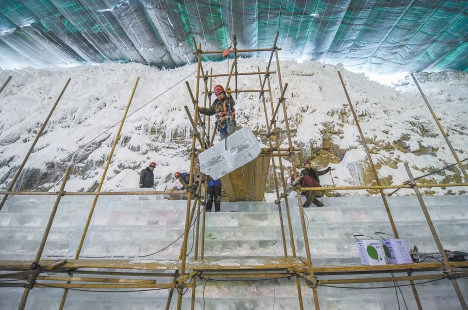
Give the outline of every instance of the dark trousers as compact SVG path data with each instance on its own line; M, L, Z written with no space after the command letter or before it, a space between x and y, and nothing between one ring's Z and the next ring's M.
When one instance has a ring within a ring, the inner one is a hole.
M213 203L214 201L215 207L215 212L219 212L220 211L221 197L221 192L222 190L220 186L208 186L207 189L207 199L206 210L207 212L211 212Z
M321 207L323 206L323 203L317 199L316 200L317 194L317 192L313 191L306 191L305 194L306 198L306 202L303 205L303 207L309 207L313 202L316 206Z

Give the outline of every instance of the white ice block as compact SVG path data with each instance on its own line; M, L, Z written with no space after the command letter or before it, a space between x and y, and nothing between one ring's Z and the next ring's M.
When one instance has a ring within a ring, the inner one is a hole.
M261 148L256 138L249 127L244 127L243 128L235 132L226 139L221 141L199 154L200 171L205 174L210 176L215 179L218 179L227 174L257 158L260 153Z

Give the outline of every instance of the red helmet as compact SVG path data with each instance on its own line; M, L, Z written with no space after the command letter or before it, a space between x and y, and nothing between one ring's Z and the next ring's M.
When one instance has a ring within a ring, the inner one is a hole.
M175 172L174 177L177 179L179 177L180 173L179 172Z
M218 86L217 84L214 88L214 92L216 96L217 95L223 92L224 90L223 86L218 84Z
M308 160L305 160L303 163L304 167L306 164L310 164L312 163Z
M154 167L156 167L156 163L155 162L151 162L149 166L150 167L156 168Z

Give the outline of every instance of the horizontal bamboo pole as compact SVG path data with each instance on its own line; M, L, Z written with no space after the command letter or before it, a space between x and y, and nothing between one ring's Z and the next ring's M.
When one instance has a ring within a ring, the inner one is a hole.
M156 283L152 284L100 284L94 283L88 284L84 283L80 284L74 283L43 283L39 282L35 284L34 288L48 288L55 287L53 288L80 289L114 289L112 290L119 289L170 289L176 287L172 284L160 284ZM190 286L187 283L186 287Z
M61 193L65 196L66 195L78 196L97 195L101 196L128 195L137 195L135 196L144 195L154 195L187 194L187 191L139 191L117 192L98 192L100 193L92 192L65 192ZM0 191L0 195L4 194L13 195L39 195L37 196L46 195L44 196L51 195L57 195L57 192L28 192L24 191L20 192L6 191Z
M108 196L131 195L139 196L140 195L159 195L182 194L186 194L186 191L136 191L132 192L99 192L98 194L95 192L64 192L63 195L79 196L96 195ZM400 185L383 185L379 186L375 185L367 186L334 186L312 187L303 187L299 189L302 191L320 191L322 190L326 191L341 190L359 190L382 189L411 188L411 186L406 184L402 184ZM35 195L40 196L57 195L57 192L28 192L24 191L20 192L8 191L0 191L0 195ZM445 184L417 184L417 187L425 188L440 187L459 187L468 186L468 183L449 183Z
M147 284L152 285L156 283L156 280L142 279L115 278L90 277L80 277L74 276L70 277L62 276L38 276L36 280L47 281L62 281L83 282L87 282L87 283L91 282L96 283L107 283L114 284L112 283L125 284Z
M149 260L148 262L119 259L81 259L65 261L62 265L54 266L57 260L41 260L39 264L39 272L67 272L71 270L78 273L80 268L87 269L97 269L102 268L104 273L110 270L137 270L144 275L147 270L149 275L155 271L171 271L178 270L180 266L180 260L163 260L159 261ZM247 263L250 261L247 256L245 262L240 257L233 260L215 260L209 259L190 261L187 262L187 269L192 270L205 271L244 271L253 272L257 270L265 270L286 269L297 272L307 267L303 258L287 259L283 257L267 257L257 260L252 264ZM341 266L313 266L315 275L332 275L356 273L374 273L397 272L438 271L442 271L444 266L441 262L424 262L419 263L396 265L383 265L371 266L363 265ZM32 261L28 260L0 260L0 270L5 271L30 271ZM468 261L462 262L447 262L453 268L468 268ZM126 273L131 276L133 271ZM123 275L126 272L121 271Z
M384 189L407 188L412 188L412 186L404 184L406 185L383 185L377 186L379 185L371 186L334 186L312 187L301 187L300 190L305 191L318 191L323 190L327 191L338 190L355 190L378 189ZM468 183L453 183L449 184L417 184L417 187L425 188L440 187L459 187L468 186Z
M238 53L260 52L264 52L276 50L281 50L283 49L276 47L272 47L274 48L268 48L250 49L236 49L235 52ZM221 54L225 51L224 50L216 51L205 51L199 50L201 51L193 52L193 54L198 54L196 53L200 52L200 54ZM233 52L234 52L234 50L230 51Z
M272 74L276 74L276 72L275 71L271 71L267 72L265 71L263 72L249 72L237 73L238 76L243 76L248 75L246 76L253 75L257 75ZM209 74L204 77L212 78L210 77L220 77L231 76L231 74Z
M232 273L232 272L228 274L224 273L202 273L200 276L201 279L212 279L216 278L223 279L255 279L260 278L265 279L274 278L272 279L283 278L281 277L287 278L295 276L296 275L292 272L284 273L262 273L260 274L256 273L252 274L244 272L237 274Z

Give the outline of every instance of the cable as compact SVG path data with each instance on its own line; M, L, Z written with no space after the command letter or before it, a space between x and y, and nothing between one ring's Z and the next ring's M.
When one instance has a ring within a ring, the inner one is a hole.
M115 255L101 256L79 256L82 258L113 258L117 257L134 258L140 258L155 255L167 249L181 239L184 235L184 233L183 233L172 242L170 243L166 246L154 252L152 252L148 254L132 256L122 256L124 255L119 256ZM195 223L195 221L193 221L190 226L191 228ZM65 257L63 256L53 256L56 257ZM194 218L198 218L198 214L197 213L197 217Z
M333 288L348 289L366 290L375 289L385 289L392 288L395 286L385 286L365 287L349 287L334 285L320 284L320 283L317 285L321 286ZM415 285L420 285L429 283L437 281L445 280L445 278L441 279L437 279L420 282L412 284L407 284L399 285L399 287L403 287Z
M205 304L206 306L205 299L205 292L207 280L205 279L203 287L202 300L203 298L203 309L205 309Z
M421 176L414 178L414 180L417 180L444 170L452 167L458 165L458 163L454 163L454 164L449 165L434 171L430 173L425 174ZM397 192L397 191L401 189L402 188L398 188L396 189L387 195L388 196L390 196ZM462 160L461 159L460 163L465 161L468 160L468 158L466 158ZM410 181L405 181L403 184L405 185L410 183Z
M402 297L402 299L406 309L408 310L408 309L405 298L404 297L403 292L402 292L400 287L397 281L394 281L395 294L398 306L398 309L402 309L400 307L400 303L398 295L398 291L399 290ZM392 278L394 277L394 273L392 271L391 274ZM398 290L396 289L398 288Z

